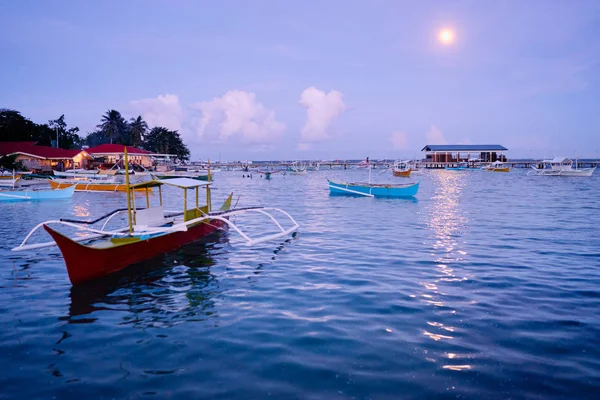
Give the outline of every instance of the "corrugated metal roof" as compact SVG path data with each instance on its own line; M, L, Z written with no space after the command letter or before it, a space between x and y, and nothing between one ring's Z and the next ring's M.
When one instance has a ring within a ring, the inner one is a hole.
M0 155L8 155L20 153L44 159L68 159L73 158L85 150L70 150L59 148L55 148L47 146L39 146L32 144L33 142L0 142Z
M495 144L479 145L459 145L426 145L421 151L449 151L447 152L456 151L471 151L475 152L496 151L507 151L508 149L503 146Z

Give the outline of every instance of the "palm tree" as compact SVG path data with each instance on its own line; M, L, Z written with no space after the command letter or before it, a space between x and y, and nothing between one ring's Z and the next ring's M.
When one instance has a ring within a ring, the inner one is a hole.
M126 123L119 111L113 110L108 110L106 114L102 116L101 124L97 126L103 133L106 137L110 139L110 143L117 142L124 140Z
M190 155L189 150L182 141L178 132L169 130L164 127L155 127L147 134L144 146L145 149L159 154L173 154L182 160L188 160Z
M129 130L131 145L135 147L139 147L142 143L145 137L148 130L148 126L146 122L142 119L141 115L136 118L131 118L129 125Z

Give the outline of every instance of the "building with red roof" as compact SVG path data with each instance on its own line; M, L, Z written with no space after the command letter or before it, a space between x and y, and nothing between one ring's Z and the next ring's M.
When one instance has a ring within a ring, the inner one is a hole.
M68 169L75 168L86 168L91 156L84 150L70 150L45 146L39 146L35 144L37 142L0 142L0 156L4 156L17 155L16 161L21 163L27 168L31 170L44 170L48 171L53 169L60 168Z
M149 151L130 146L126 146L118 144L104 144L86 149L87 153L96 158L105 157L105 162L111 164L117 163L123 156L125 146L127 149L128 157L128 161L133 164L137 164L146 168L152 166L153 162L153 153Z

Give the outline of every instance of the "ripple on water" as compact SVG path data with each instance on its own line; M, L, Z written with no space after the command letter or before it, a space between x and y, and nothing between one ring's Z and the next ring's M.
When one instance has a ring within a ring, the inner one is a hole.
M30 254L9 253L8 249L18 244L32 226L50 216L88 218L122 206L121 194L89 195L78 193L68 202L6 204L0 230L6 245L0 252L5 267L0 272L0 362L9 366L0 377L3 396L9 398L76 398L94 392L99 398L307 398L311 399L482 398L593 398L600 388L600 237L596 234L600 219L600 177L580 180L531 178L516 170L508 174L425 172L416 202L329 196L325 176L364 180L365 171L319 171L305 176L277 176L270 181L233 172L218 173L214 195L220 201L231 191L242 194L238 206L251 206L265 203L288 210L303 227L296 237L252 248L243 247L233 234L222 234L149 261L109 278L72 288L57 250ZM182 197L171 191L166 207L178 207ZM252 231L261 224L236 220ZM396 179L387 174L373 174L380 181Z

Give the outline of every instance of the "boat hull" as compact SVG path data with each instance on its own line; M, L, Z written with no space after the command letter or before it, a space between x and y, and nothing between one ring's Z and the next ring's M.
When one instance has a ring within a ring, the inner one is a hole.
M330 194L339 195L363 195L377 197L395 198L412 197L417 194L419 186L419 182L403 185L375 185L338 182L329 181Z
M186 231L179 231L147 239L114 246L106 248L97 248L84 245L74 241L44 224L44 229L50 234L58 246L65 261L69 278L73 286L88 281L104 277L124 269L129 266L179 248L184 245L194 242L224 227L225 223L217 220L213 220L208 223L200 223L191 227Z
M11 201L36 201L43 200L66 199L70 198L74 195L75 187L71 186L63 189L47 190L33 190L11 191L0 191L0 202Z
M52 189L61 189L66 188L71 186L75 186L75 191L80 192L127 192L127 185L125 184L108 183L92 182L91 183L85 182L80 183L64 182L58 182L54 180L50 180L49 182ZM134 190L140 192L145 192L145 190L153 190L150 188L147 189L143 188L138 188Z
M155 178L163 180L169 179L185 177L188 178L203 181L208 181L208 175L197 175L186 173L182 174L169 174L163 175L157 174Z
M409 170L403 171L393 170L393 175L399 177L410 177L411 172L410 168Z
M593 172L594 172L595 168L583 169L579 169L575 170L573 169L569 170L535 169L534 170L537 174L541 176L552 176L575 177L588 177L592 176Z
M452 171L480 171L483 169L476 167L445 167L445 170Z
M594 172L595 168L592 168L584 170L584 169L566 171L562 171L562 176L569 176L569 177L573 176L584 177L588 177L592 176L593 172Z

